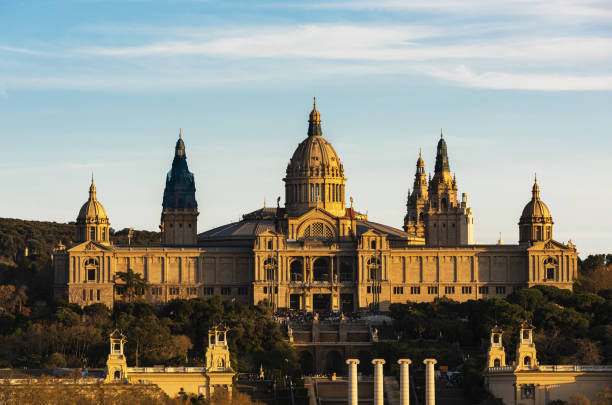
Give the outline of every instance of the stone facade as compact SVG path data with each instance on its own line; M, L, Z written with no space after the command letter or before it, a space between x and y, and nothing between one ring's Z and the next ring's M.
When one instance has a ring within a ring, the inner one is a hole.
M444 296L460 301L489 297L504 297L516 289L541 284L570 289L577 272L577 252L571 242L564 244L553 240L553 224L548 207L541 201L538 183L533 185L532 196L520 218L521 239L518 245L474 245L473 240L473 214L465 193L460 203L457 199L457 181L450 173L446 142L442 136L438 143L435 172L432 179L426 181L423 158L419 155L413 190L409 195L403 230L369 221L366 216L354 210L352 198L346 204L344 167L332 146L322 136L320 115L315 106L310 114L308 136L298 147L288 165L285 178L285 206L267 207L245 214L241 220L197 234L197 207L194 175L188 171L184 143L181 136L177 142L172 168L166 180L161 223L162 246L115 246L106 238L109 221L93 189L79 216L78 244L67 250L60 245L54 254L56 298L84 305L101 302L111 307L122 298L115 287L116 273L130 269L142 275L150 287L143 296L149 303L164 302L177 298L210 297L218 295L225 299L255 304L265 299L275 307L324 312L331 311L350 312L373 307L385 310L392 302L429 301Z

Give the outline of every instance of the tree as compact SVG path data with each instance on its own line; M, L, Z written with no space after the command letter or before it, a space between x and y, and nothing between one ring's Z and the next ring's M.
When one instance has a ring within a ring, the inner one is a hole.
M597 365L601 363L602 357L598 345L594 341L587 339L576 339L577 350L574 356L575 364L586 365Z
M116 274L119 280L121 280L123 284L120 286L124 289L124 293L128 300L128 302L134 302L137 295L143 295L145 291L149 288L147 281L142 278L141 274L134 272L130 267L124 272L117 272Z
M572 405L591 405L591 403L589 399L583 395L582 395L578 393L574 393L569 399L569 404Z

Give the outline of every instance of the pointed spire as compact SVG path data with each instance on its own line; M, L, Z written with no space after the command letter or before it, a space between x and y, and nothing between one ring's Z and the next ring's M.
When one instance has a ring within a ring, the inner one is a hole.
M440 134L440 138L443 139L443 129L441 128Z
M441 137L437 145L437 150L435 168L435 174L441 173L444 171L450 172L450 167L448 159L447 150L447 146L443 136L442 129L441 132Z
M534 178L534 184L532 188L532 199L535 200L539 200L539 187L537 181L537 173Z
M320 124L321 124L320 114L316 108L316 97L313 97L313 109L310 114L309 119L309 123L308 136L321 136L322 134L321 128Z
M186 156L185 149L185 145L183 140L182 139L182 128L180 128L179 131L179 138L177 141L175 149L175 157L183 158Z
M89 190L89 196L90 200L96 200L96 187L95 187L93 171L92 170L91 180L91 184Z

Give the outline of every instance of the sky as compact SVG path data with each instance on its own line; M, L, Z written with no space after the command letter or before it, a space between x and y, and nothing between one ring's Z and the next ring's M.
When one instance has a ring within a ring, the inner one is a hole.
M612 252L611 174L612 128L612 3L608 0L491 0L188 1L110 1L95 0L0 2L0 217L73 222L86 198L93 171L99 198L108 213L112 227L158 230L165 176L171 165L179 127L183 133L189 166L196 179L200 232L239 219L242 215L284 196L283 176L292 153L306 136L308 115L315 95L323 123L323 134L341 157L347 178L347 196L353 196L356 210L367 212L370 220L401 228L408 189L412 186L418 153L421 148L427 171L432 171L441 127L448 146L451 171L455 172L460 193L466 192L474 213L476 243L496 243L501 233L504 243L517 243L519 216L530 197L534 174L555 222L554 239L576 244L581 256Z

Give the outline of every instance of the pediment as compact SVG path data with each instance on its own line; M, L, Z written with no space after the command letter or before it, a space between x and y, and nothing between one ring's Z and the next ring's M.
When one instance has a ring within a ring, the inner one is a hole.
M567 250L572 249L571 247L560 242L551 239L547 241L540 241L534 242L534 244L527 250Z
M320 219L335 223L337 217L329 212L321 208L313 208L300 216L296 218L297 223L301 223L315 219Z
M272 237L280 235L281 234L277 232L270 229L267 229L257 234L257 237Z
M75 246L70 249L69 248L69 252L82 252L103 251L112 251L112 248L93 241L86 241Z
M360 235L361 237L366 236L384 236L384 234L383 233L371 228L364 232Z

